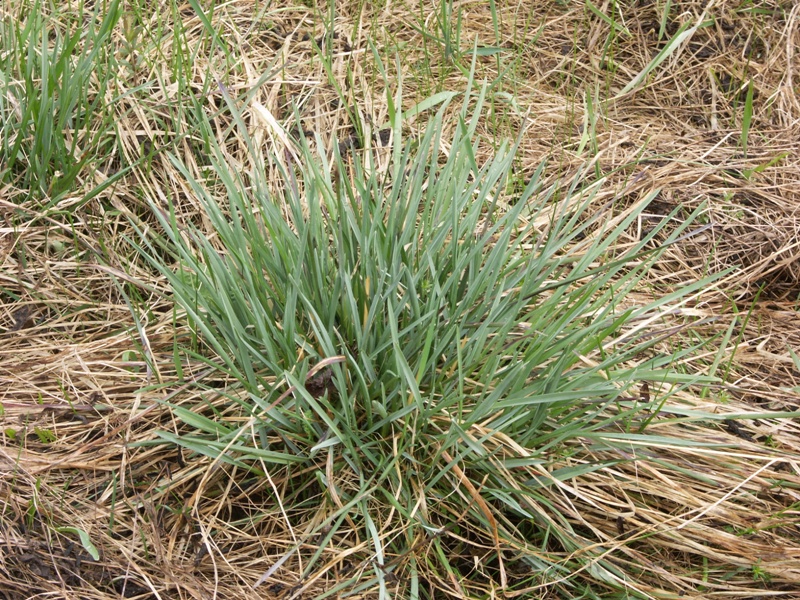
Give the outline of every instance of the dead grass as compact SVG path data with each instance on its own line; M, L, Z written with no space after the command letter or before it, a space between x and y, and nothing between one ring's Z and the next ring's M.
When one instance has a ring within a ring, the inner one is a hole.
M800 597L800 431L795 420L763 418L761 412L800 410L799 372L787 349L800 350L800 203L800 87L800 7L777 1L758 2L750 14L735 2L676 2L660 42L661 2L597 5L624 27L605 53L611 27L582 6L568 3L501 3L496 38L489 4L462 2L461 49L479 45L504 48L500 64L516 61L499 81L496 56L479 58L476 72L517 103L499 96L481 128L487 140L515 136L525 123L518 168L524 174L548 157L553 174L571 172L588 158L577 150L586 128L596 167L610 179L598 202L632 203L658 187L663 190L647 211L653 224L679 206L687 212L703 204L710 230L670 249L640 294L662 294L670 285L736 266L719 290L684 310L715 319L696 335L732 331L729 341L681 364L688 372L707 373L716 359L726 382L706 397L690 389L673 398L651 427L678 439L728 443L728 450L673 447L669 452L638 448L639 459L547 488L549 501L588 542L579 552L594 553L601 547L644 596L709 598ZM224 382L210 380L202 364L184 360L183 378L204 383L204 393L180 384L173 360L173 334L190 335L159 293L164 282L131 259L129 219L152 225L145 198L174 203L182 218L202 221L204 216L165 152L179 153L199 178L205 166L201 140L177 135L181 91L168 66L179 46L171 34L173 17L164 4L151 10L117 94L147 83L118 103L117 155L82 179L87 190L126 165L135 165L119 182L76 212L71 222L45 213L11 185L3 189L0 237L2 348L0 355L0 401L4 409L0 469L0 593L7 597L316 598L370 564L372 548L356 532L325 553L322 567L299 578L320 540L307 533L325 518L321 489L296 489L285 471L259 480L161 445L149 445L155 429L179 430L163 400L189 406L201 401L225 411ZM231 2L214 12L215 27L238 51L236 64L227 66L187 4L177 14L196 60L185 82L211 112L224 105L216 83L206 87L207 66L233 94L245 91L269 68L272 74L255 96L283 124L292 122L291 105L298 104L304 129L324 134L330 145L353 136L353 112L377 129L386 119L386 93L367 40L376 45L390 75L399 55L408 105L438 90L463 90L466 77L443 57L441 46L415 31L434 4L391 3L381 7L338 5L333 36L323 39L323 16L304 6ZM511 593L498 589L498 566L483 562L493 548L492 540L446 530L437 538L415 540L414 555L388 557L397 566L414 559L424 576L426 554L442 547L461 559L461 574L483 571L485 584L427 579L429 597L547 597L555 581L526 584L529 570L510 547L505 550ZM714 24L698 30L635 91L616 98L683 24L713 18ZM740 141L747 82L753 81L753 117L745 156ZM74 535L55 532L61 525L83 528L102 554L92 562ZM248 167L247 153L218 121L230 158ZM253 111L248 124L266 147L277 141ZM333 45L330 77L311 45L314 40ZM566 462L621 457L598 456L590 440ZM688 406L717 417L699 423L681 417ZM119 288L139 295L136 321ZM406 581L387 574L388 587L404 597ZM556 547L543 549L569 563L573 553ZM754 415L743 423L724 421L724 415ZM276 562L281 564L260 587L253 586ZM401 535L388 517L383 536ZM121 26L112 43L128 48ZM348 597L377 597L370 587ZM668 339L662 349L667 352L682 340ZM583 124L591 99L594 118ZM643 220L632 237L653 225ZM497 455L514 452L513 439ZM681 479L666 464L684 469Z

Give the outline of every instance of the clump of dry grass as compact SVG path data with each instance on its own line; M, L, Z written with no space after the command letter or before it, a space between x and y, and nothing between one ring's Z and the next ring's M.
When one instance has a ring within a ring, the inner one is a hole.
M123 237L131 235L130 222L156 226L146 200L174 207L181 219L212 228L168 153L177 154L197 178L212 176L196 115L225 110L217 79L235 96L248 91L285 126L297 105L304 130L322 133L331 151L336 140L352 140L339 150L356 153L365 123L379 129L387 117L386 96L368 41L372 39L387 69L399 55L406 98L415 101L441 90L463 90L469 58L447 55L429 6L339 6L333 20L306 7L230 3L213 11L213 26L230 45L226 56L191 7L160 3L153 9L130 5L110 39L122 75L115 81L116 145L111 153L88 165L54 211L9 180L3 182L0 266L3 336L0 364L3 442L0 451L0 589L11 599L42 593L85 597L318 597L373 566L372 548L357 533L326 549L319 567L303 580L298 576L325 536L315 532L329 510L319 486L295 489L296 474L286 467L261 478L153 442L153 430L182 431L164 402L227 411L226 383L196 359L179 355L182 372L176 373L174 335L190 341L194 333L171 311L162 277L135 259ZM583 581L591 580L593 560L601 557L619 568L613 575L643 597L795 597L800 580L798 529L800 437L795 421L762 416L766 411L797 411L799 369L787 349L798 349L797 145L800 114L797 91L798 6L766 1L753 9L730 2L676 4L666 19L658 2L598 6L607 19L570 5L548 4L462 5L458 49L484 46L503 50L478 60L477 75L495 83L494 112L479 125L486 140L514 136L528 119L518 157L521 178L545 157L564 174L591 160L608 182L596 201L630 205L661 188L632 238L681 206L688 212L705 202L708 231L668 249L642 299L714 270L740 265L716 291L674 317L717 319L704 327L664 339L654 351L669 355L693 336L719 337L701 353L681 358L675 366L691 373L726 375L724 386L683 389L650 422L651 430L688 444L661 448L631 447L628 457L599 450L591 439L575 441L560 468L607 460L608 467L562 483L532 468L548 503L528 508L561 515L561 525L586 541L579 550L546 545L540 551L566 565L585 564ZM463 518L444 497L436 510L456 524L412 541L408 554L385 557L393 567L414 564L427 597L498 595L500 565L489 559L495 542L480 532L459 529ZM530 555L503 548L509 597L546 597L560 579L532 581ZM704 23L630 93L618 95L685 24ZM231 164L249 168L250 154L222 116L213 123ZM260 145L279 144L255 111L246 123ZM95 563L74 534L57 530L66 525L84 530L102 555ZM446 552L455 568L447 578L429 568L431 553ZM747 83L754 89L746 155L741 142ZM468 496L483 483L451 476L454 494ZM514 440L497 438L496 458L519 456ZM388 589L404 596L407 582L386 572ZM525 524L497 514L504 526L524 533ZM725 450L692 446L698 440L728 444ZM403 535L389 517L382 537ZM4 5L4 17L19 13L16 0ZM262 587L252 587L274 565L279 565ZM375 586L351 593L372 598ZM314 45L330 51L322 61ZM110 177L115 185L96 191Z

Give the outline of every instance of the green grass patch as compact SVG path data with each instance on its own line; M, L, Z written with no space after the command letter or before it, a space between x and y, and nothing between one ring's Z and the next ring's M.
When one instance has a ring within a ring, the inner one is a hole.
M117 0L96 3L93 10L82 7L73 14L64 9L51 14L38 0L21 6L17 19L5 18L0 24L0 112L2 123L0 141L0 181L27 191L28 197L52 207L80 186L79 175L86 165L103 158L113 150L113 116L107 104L109 85L115 71L115 64L108 42L121 13Z
M205 232L154 204L164 235L140 237L140 250L171 283L174 297L209 352L187 346L180 351L207 362L236 381L225 408L175 407L174 414L185 426L183 433L160 432L161 439L258 475L282 468L297 490L310 486L323 490L316 502L324 515L313 529L325 539L305 561L304 578L319 568L323 549L344 539L368 539L371 563L336 589L386 588L386 573L400 572L418 594L423 577L470 579L452 535L488 547L485 574L511 588L556 581L567 596L584 588L587 576L600 589L619 587L625 576L604 555L604 548L572 554L588 543L586 533L573 530L556 511L548 511L547 488L624 460L633 446L673 443L666 437L650 437L633 423L664 400L656 394L640 402L624 395L632 385L647 379L668 387L699 380L670 370L671 355L641 359L659 338L641 335L631 327L648 319L657 324L661 312L709 283L694 282L645 306L630 307L623 301L661 252L654 236L666 234L668 244L684 234L692 218L668 235L659 227L621 252L614 245L647 205L649 198L610 225L610 211L587 211L603 182L581 172L570 181L544 186L542 164L515 197L504 193L513 177L514 145L503 143L492 158L480 162L476 131L486 91L468 89L452 136L443 140L443 121L457 95L440 96L429 105L437 111L419 138L402 138L401 92L389 100L393 147L329 157L319 137L297 149L299 161L278 155L244 173L233 169L205 123L215 174L228 194L221 200L175 156L169 157L204 207L214 232ZM596 450L620 450L614 459L570 461L580 453L579 438ZM256 155L236 102L227 97L230 113L254 160ZM526 576L509 578L505 562L524 563ZM389 169L377 169L376 153L391 152ZM427 540L423 566L415 554L421 540ZM280 171L277 186L265 173Z

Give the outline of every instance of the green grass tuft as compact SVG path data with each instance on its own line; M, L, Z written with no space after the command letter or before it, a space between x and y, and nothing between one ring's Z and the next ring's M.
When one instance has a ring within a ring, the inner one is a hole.
M0 181L28 191L28 196L52 206L81 185L80 174L87 164L103 158L114 149L113 118L107 102L116 67L107 42L120 16L119 1L97 3L93 11L82 8L73 15L63 9L52 15L37 0L20 8L19 20L4 19L0 24L0 117L2 124L0 139Z
M631 385L646 379L668 386L697 380L669 370L670 356L641 359L657 338L632 329L709 283L697 281L646 306L630 308L624 300L660 253L654 239L660 227L622 252L615 245L649 202L649 198L612 223L609 211L586 211L603 181L588 185L586 172L563 184L544 186L542 164L513 198L503 194L513 174L514 145L502 143L492 159L481 162L475 133L486 90L466 92L453 138L442 140L442 121L454 96L439 97L436 114L420 139L402 140L401 111L392 108L393 147L328 158L319 139L309 146L303 139L297 163L286 154L243 174L232 169L206 122L215 172L228 193L224 201L214 197L177 157L170 157L206 210L215 235L208 236L170 210L153 207L164 231L162 239L142 236L140 249L171 283L174 296L218 362L208 361L239 383L228 395L239 411L175 408L174 414L188 429L183 433L160 432L161 439L258 474L286 468L294 490L318 485L320 549L304 561L306 577L320 567L322 549L346 539L368 540L365 567L335 589L386 588L387 573L401 574L412 590L420 590L421 580L470 578L453 541L462 538L487 549L484 573L501 585L516 589L557 581L568 596L585 588L587 578L601 589L621 587L626 576L611 562L590 534L574 530L556 511L548 510L547 488L627 459L624 449L649 440L636 418L664 401L657 394L642 401L624 396ZM616 459L569 461L579 451L578 440L596 450L618 450ZM282 169L282 191L270 193L265 170ZM241 114L228 97L232 117L253 152ZM378 152L392 153L389 168L376 167ZM684 233L692 218L666 237L668 244ZM308 506L302 495L292 497L293 504ZM401 107L400 92L389 106ZM505 563L517 565L511 577Z

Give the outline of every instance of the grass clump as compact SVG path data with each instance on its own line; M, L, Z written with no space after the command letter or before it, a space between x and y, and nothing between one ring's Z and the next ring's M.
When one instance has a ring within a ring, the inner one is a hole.
M2 122L0 141L0 181L26 191L29 198L53 206L81 185L79 177L86 165L104 159L113 151L113 114L107 105L116 63L107 45L121 13L117 1L97 3L92 11L82 6L73 13L63 7L52 14L38 1L18 6L17 18L6 17L0 23L0 43L4 49L0 57L0 118Z
M0 302L3 536L0 587L8 597L190 597L211 589L218 598L754 597L796 594L800 579L798 548L798 276L795 187L798 109L791 68L793 44L799 7L743 9L732 4L616 3L611 5L476 3L117 3L60 3L8 2L2 21L3 198L7 221L0 235L3 298ZM398 54L403 76L403 117L387 116L384 63ZM666 290L742 264L687 306ZM705 233L649 255L699 205ZM482 108L471 93L461 114L451 91L466 89L473 54L476 78L490 82ZM130 221L139 217L161 271L130 251ZM289 146L273 123L311 138L309 148ZM187 310L174 313L162 272L169 275ZM155 205L178 240L156 239ZM451 103L423 135L417 128L449 98ZM706 383L665 396L700 373ZM670 224L644 246L641 238L665 220ZM98 26L117 17L108 37L97 37ZM238 96L234 112L219 90ZM257 100L275 117L249 109ZM543 156L551 159L530 181Z
M312 508L318 515L304 532L318 540L318 550L307 555L303 540L288 552L304 555L296 574L306 582L333 568L338 547L364 561L333 590L386 588L399 575L414 596L434 597L438 585L485 593L494 586L518 590L554 585L567 596L585 590L626 587L626 577L614 562L613 552L588 531L577 531L548 506L545 490L577 476L631 458L631 445L647 442L642 417L661 397L640 401L624 395L633 383L647 380L669 385L693 380L669 371L670 356L645 357L655 338L634 330L657 320L662 310L708 282L697 282L645 306L626 308L624 299L659 253L652 242L660 227L630 247L610 249L648 202L613 220L608 210L588 214L586 210L603 181L589 186L582 172L566 184L544 185L542 165L515 196L514 145L503 144L481 165L475 133L484 93L467 90L452 139L441 138L445 102L419 139L403 140L399 97L389 102L394 139L390 150L375 148L329 159L320 144L301 143L298 161L288 151L243 173L234 170L206 124L214 170L228 194L218 199L176 157L172 159L202 203L213 232L209 235L168 209L154 207L164 231L162 238L143 237L142 249L171 284L174 297L215 359L204 359L236 381L225 406L175 407L183 429L158 435L228 466L241 476L283 477L279 506ZM585 445L617 453L615 460L574 459ZM235 103L228 97L229 109L253 158L257 155ZM265 170L281 169L283 186L269 192ZM378 168L380 154L391 154L388 168ZM669 235L671 242L684 232L689 220ZM203 352L188 345L181 350L202 358Z

